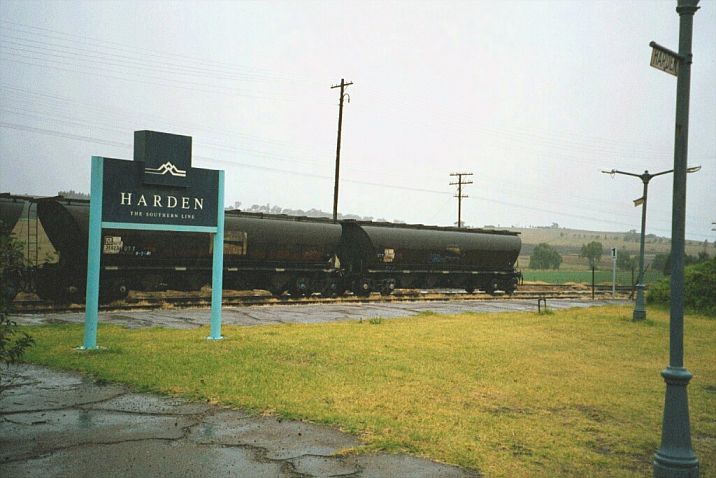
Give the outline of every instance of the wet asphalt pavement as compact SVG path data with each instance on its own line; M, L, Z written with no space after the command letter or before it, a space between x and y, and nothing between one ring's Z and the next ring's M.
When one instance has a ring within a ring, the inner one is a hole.
M329 427L265 416L251 416L241 411L164 396L134 393L126 386L98 382L77 374L52 371L43 367L22 364L3 369L0 393L0 476L5 477L165 477L314 477L476 477L479 473L406 455L368 454L364 455L342 454L344 450L361 446L358 438ZM427 311L441 313L512 311L536 311L536 301L497 301L417 302L354 304L279 305L223 308L223 324L249 325L322 322L408 316ZM155 326L187 329L208 325L210 309L101 312L99 321L135 328ZM54 314L16 316L12 319L21 324L84 322L84 313L58 313ZM624 301L604 301L590 302L549 300L549 308L586 307Z
M32 365L19 365L3 371L3 376L10 375L11 385L0 393L0 476L7 477L210 477L409 477L476 477L477 473L409 456L378 454L341 456L338 452L361 445L357 438L328 427L264 416L251 416L240 411L163 396L135 393L121 385L99 383L77 374L63 373Z
M387 318L405 317L427 312L442 314L452 314L468 312L500 312L537 311L537 301L533 299L527 300L476 300L393 302L375 303L292 304L287 305L231 306L222 308L222 324L246 326L275 324L314 323L367 319L378 317ZM119 311L103 311L99 313L99 322L124 326L129 328L162 327L181 329L190 329L208 325L210 321L210 308L189 308L187 309L166 309ZM19 315L12 318L19 324L33 325L57 323L84 323L85 312L60 312L34 315ZM587 307L614 304L624 304L625 300L603 300L591 301L547 299L548 307L555 310L576 307Z

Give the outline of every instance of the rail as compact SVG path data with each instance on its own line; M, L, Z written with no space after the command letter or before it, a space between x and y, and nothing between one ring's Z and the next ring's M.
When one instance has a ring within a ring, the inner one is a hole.
M295 298L289 296L275 297L264 291L225 291L222 302L223 306L271 305L280 304L356 303L368 303L420 301L449 301L453 300L470 301L555 299L574 300L593 300L591 287L564 285L529 284L522 286L511 295L501 294L491 295L479 292L470 294L459 290L415 290L399 289L387 297L374 292L368 297L361 297L350 295L332 298L317 295ZM167 291L169 292L133 292L124 300L100 305L100 310L118 310L205 307L211 306L211 295L208 291L190 292ZM24 295L13 301L17 313L34 313L84 310L84 304L74 304L60 305L38 299L31 295ZM596 299L612 298L612 286L597 286L595 290ZM631 291L631 287L617 287L617 298L626 299Z

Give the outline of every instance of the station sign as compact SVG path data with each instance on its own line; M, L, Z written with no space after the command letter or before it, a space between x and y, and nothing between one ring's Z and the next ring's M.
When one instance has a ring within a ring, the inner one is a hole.
M217 196L219 180L218 171L191 167L191 137L148 131L135 131L134 161L106 158L103 163L102 222L216 227L218 207Z
M134 161L93 156L91 164L91 186L84 343L81 350L96 349L101 263L102 254L117 254L122 248L121 236L106 236L102 244L102 228L199 233L208 233L213 236L212 269L212 295L210 340L221 340L221 310L223 282L224 203L224 171L191 168L191 137L151 131L134 131Z
M674 76L678 76L678 71L681 58L679 54L659 45L653 41L649 43L652 48L652 52L650 66L670 74Z

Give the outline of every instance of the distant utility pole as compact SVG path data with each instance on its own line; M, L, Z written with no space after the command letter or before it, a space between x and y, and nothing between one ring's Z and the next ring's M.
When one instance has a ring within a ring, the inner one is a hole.
M454 197L458 198L458 228L462 228L461 213L461 203L463 198L468 198L469 196L462 194L462 185L474 184L472 181L463 181L463 176L472 176L474 173L451 173L450 176L453 177L458 177L458 182L451 182L450 185L458 185L458 194Z
M336 154L335 173L334 193L333 212L333 223L337 222L338 193L339 181L340 157L341 142L342 122L343 108L344 98L347 98L348 102L350 102L350 96L345 91L346 87L353 84L352 82L346 83L344 79L341 79L340 85L333 85L330 89L339 88L340 86L339 111Z

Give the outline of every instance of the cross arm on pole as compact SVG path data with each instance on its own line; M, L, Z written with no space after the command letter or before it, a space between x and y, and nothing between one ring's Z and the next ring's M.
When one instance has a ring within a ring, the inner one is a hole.
M621 171L619 170L613 169L608 171L607 170L603 170L601 171L602 173L614 175L615 174L619 174L637 177L640 178L643 176L640 174L633 173Z
M612 175L619 174L636 177L641 179L647 182L654 177L666 174L673 173L674 171L673 169L662 171L657 173L651 174L646 171L642 174L632 173L614 169L610 170L601 170L602 173ZM699 171L701 168L701 166L695 166L686 169L687 173L693 173Z

